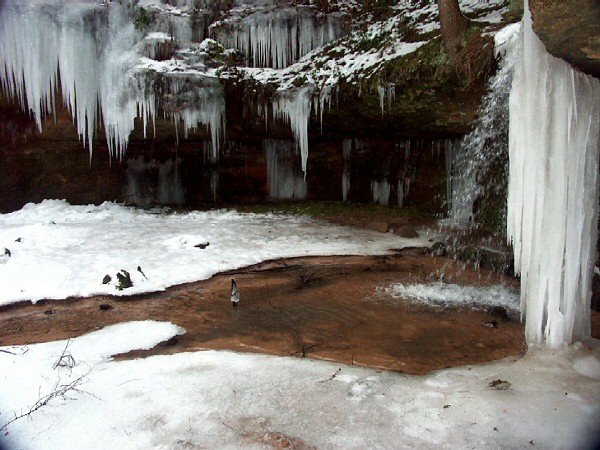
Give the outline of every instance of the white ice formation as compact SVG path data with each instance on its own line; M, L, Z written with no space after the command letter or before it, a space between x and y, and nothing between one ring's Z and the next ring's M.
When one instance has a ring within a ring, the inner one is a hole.
M529 343L558 347L589 336L591 283L595 260L598 212L599 173L600 81L575 70L567 63L550 55L532 29L532 19L526 5L510 102L509 148L508 235L514 247L515 270L521 274L521 308L526 316L526 337Z
M156 56L158 44L168 42L163 32L151 32L145 40L144 34L135 27L134 9L115 1L105 5L95 1L85 0L67 3L57 0L33 1L4 0L0 16L0 77L4 92L18 100L22 108L31 112L41 130L45 117L55 112L55 95L60 86L63 103L68 107L84 145L88 146L91 155L93 138L101 123L112 156L123 157L136 118L142 118L145 131L148 121L154 121L159 105L176 123L183 122L186 132L201 123L210 129L214 148L218 148L224 109L222 89L213 75L206 72L201 64L191 67L179 67L177 61L152 61L145 56ZM177 27L169 22L171 36L175 39ZM166 98L159 98L157 92L164 92Z
M390 185L387 179L383 179L381 180L372 180L371 185L372 194L374 203L385 206L389 205L389 201L391 189Z
M266 153L268 178L269 198L278 200L305 199L307 194L307 184L301 171L296 168L297 158L293 142L286 140L271 140L267 139L263 141L263 147Z
M259 7L255 5L250 9L245 5L238 8L238 12L245 17L218 22L211 26L211 36L229 48L234 48L242 52L245 56L248 64L254 67L268 67L279 69L287 67L314 49L345 35L344 26L345 15L341 13L336 13L325 15L318 15L313 7L300 5L283 7L274 9L271 1L265 7Z

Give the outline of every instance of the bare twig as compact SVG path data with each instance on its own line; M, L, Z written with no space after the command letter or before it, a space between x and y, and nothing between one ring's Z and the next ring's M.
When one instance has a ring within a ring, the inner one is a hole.
M0 431L4 430L12 423L24 417L28 417L36 411L47 405L52 400L57 398L70 399L67 395L69 392L73 392L83 394L94 395L78 388L78 387L91 371L89 371L66 384L61 384L59 377L49 394L42 396L29 408L27 412L17 415L16 412L14 417L6 422L0 427Z
M20 353L19 352L15 352L3 349L0 349L0 352L12 355L23 355L27 353L29 349L26 345L25 347L16 347L19 349Z
M66 367L71 370L76 364L75 360L71 354L66 352L70 344L70 339L68 339L66 344L60 356L53 366L53 370L55 370L59 367Z
M322 383L334 380L338 374L343 369L339 368L337 370L332 376L325 380L320 380L317 382Z

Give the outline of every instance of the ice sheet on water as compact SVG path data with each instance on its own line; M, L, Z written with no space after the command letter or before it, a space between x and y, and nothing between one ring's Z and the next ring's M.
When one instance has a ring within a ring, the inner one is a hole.
M518 292L504 285L480 286L461 285L441 282L423 284L413 284L397 283L383 289L385 293L390 295L394 298L431 306L443 306L447 307L474 306L480 307L501 306L509 310L517 311L519 304Z

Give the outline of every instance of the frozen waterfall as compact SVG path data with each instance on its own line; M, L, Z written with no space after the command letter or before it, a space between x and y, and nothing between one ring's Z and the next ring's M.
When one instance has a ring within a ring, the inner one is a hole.
M18 101L23 109L31 112L40 130L46 117L54 112L55 96L59 89L64 103L70 111L80 137L91 153L93 138L101 122L111 155L122 158L137 117L142 118L145 132L148 122L154 120L159 107L176 123L183 122L186 132L200 124L210 129L214 148L218 149L224 112L222 88L214 77L198 70L173 73L160 66L161 71L154 70L146 57L152 52L142 32L135 29L132 8L114 1L105 6L99 2L82 0L70 2L55 0L36 1L30 0L3 0L0 17L0 77L4 93ZM157 92L164 93L161 99Z
M495 38L496 53L500 56L499 68L495 75L488 82L488 92L484 97L474 129L463 138L462 142L445 142L447 168L450 175L448 189L449 216L460 224L469 224L473 218L475 201L483 194L484 185L490 182L489 175L494 170L505 172L508 141L508 102L516 56L516 38L520 24L512 24L500 31ZM485 186L487 188L505 191L506 186L502 181L493 186Z
M507 222L508 236L514 247L515 268L521 275L521 308L526 317L526 337L529 343L540 344L544 342L551 347L557 347L590 336L590 309L591 283L596 253L599 183L600 81L575 70L567 63L548 54L543 44L533 32L531 15L526 5L514 79L510 96L508 213Z

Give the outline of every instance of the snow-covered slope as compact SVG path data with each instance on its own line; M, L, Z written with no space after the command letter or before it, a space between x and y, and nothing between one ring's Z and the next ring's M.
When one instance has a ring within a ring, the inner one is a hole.
M63 201L47 200L39 204L28 204L20 211L0 216L0 305L21 300L62 299L71 296L87 296L95 294L127 295L162 290L173 285L205 279L220 272L282 257L355 254L359 255L384 254L389 250L411 246L428 246L426 238L406 239L394 235L331 225L314 221L306 217L269 214L243 214L229 210L167 214L163 210L143 211L108 202L98 206L72 206ZM134 285L123 290L117 274L130 278Z

